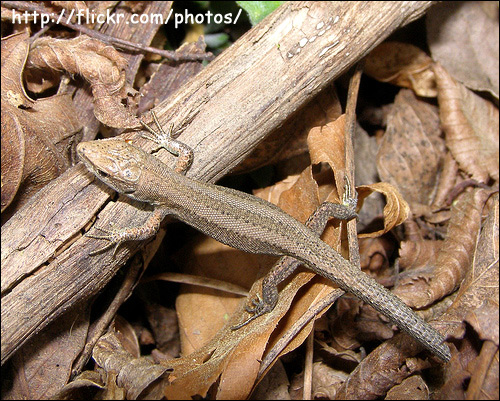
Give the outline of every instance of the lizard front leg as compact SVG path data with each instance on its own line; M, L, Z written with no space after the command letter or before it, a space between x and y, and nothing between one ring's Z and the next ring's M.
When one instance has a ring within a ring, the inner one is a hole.
M158 232L161 222L166 214L162 208L156 207L152 214L148 218L144 226L128 228L120 230L110 230L99 227L95 228L105 233L103 234L95 234L87 233L86 236L97 239L104 239L110 242L107 245L89 254L90 256L94 256L114 246L114 248L112 256L114 257L118 248L123 242L130 241L144 240L153 236Z
M184 174L190 166L193 160L194 151L189 146L173 138L172 134L173 130L173 124L170 125L168 133L164 131L155 114L152 110L151 112L158 131L156 131L143 121L140 121L143 126L148 132L141 136L150 140L158 145L158 147L163 148L174 155L178 156L177 162L174 170L179 173Z
M114 245L113 256L114 257L120 244L127 241L148 239L157 233L161 222L168 213L162 208L157 206L152 214L143 226L128 228L120 230L107 229L99 227L95 227L105 234L91 234L87 233L86 236L97 239L104 239L110 242L107 245L97 250L90 253L90 257L107 250ZM176 165L174 169L177 173L184 174L191 165L193 158L193 150L188 146L172 137L172 125L167 133L163 130L154 112L151 113L159 132L155 131L151 127L141 120L141 123L148 132L142 136L154 142L160 147L164 148L171 153L178 156Z

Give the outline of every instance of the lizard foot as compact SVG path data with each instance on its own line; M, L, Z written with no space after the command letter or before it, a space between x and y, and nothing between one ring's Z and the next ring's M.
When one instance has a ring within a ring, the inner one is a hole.
M103 247L88 254L91 256L94 256L114 246L113 254L112 255L114 259L117 250L120 244L124 242L123 235L120 231L110 230L98 227L94 227L97 229L105 233L100 235L98 234L93 234L87 233L86 236L91 238L100 239L104 239L110 242Z
M271 312L272 309L270 305L263 300L258 294L257 297L252 300L252 307L246 305L245 310L251 315L248 319L241 323L237 325L231 327L232 330L236 330L246 325L255 319L267 313Z

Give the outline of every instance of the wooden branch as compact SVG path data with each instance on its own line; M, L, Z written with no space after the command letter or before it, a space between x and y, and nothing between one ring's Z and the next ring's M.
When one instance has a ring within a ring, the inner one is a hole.
M241 38L173 96L154 110L163 124L174 122L177 129L184 129L181 139L195 149L195 161L187 175L205 181L215 181L244 159L266 135L282 124L286 119L399 27L423 15L432 2L287 2ZM29 338L67 310L93 296L104 287L140 244L128 243L120 248L114 260L109 251L91 258L88 253L104 245L101 241L82 236L89 222L98 214L98 226L128 227L143 224L148 213L135 208L133 202L121 197L115 202L110 200L111 190L99 183L79 164L48 185L2 227L2 349L2 364ZM171 155L161 153L160 158L173 165ZM145 140L137 140L138 146L146 146Z

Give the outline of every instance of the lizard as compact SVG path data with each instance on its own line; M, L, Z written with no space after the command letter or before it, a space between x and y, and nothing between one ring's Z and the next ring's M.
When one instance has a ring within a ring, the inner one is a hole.
M166 134L153 113L154 119L161 135L145 123L141 122L148 133L146 137L178 156L176 168L172 169L155 156L125 141L113 138L78 143L77 152L84 165L100 180L119 193L154 206L154 211L143 226L114 230L99 228L104 234L87 234L87 236L108 241L107 245L94 254L115 245L114 254L121 243L132 240L143 240L155 235L164 217L171 215L224 244L247 252L291 257L302 263L312 271L332 281L345 291L350 293L369 304L430 351L446 362L450 360L451 354L443 336L392 293L343 257L319 238L317 233L287 214L274 204L247 193L190 178L184 174L193 159L191 149L186 145L172 138L170 133ZM262 298L254 302L256 314L263 314L273 309L277 299L277 283L272 280L264 281ZM283 268L289 275L291 268ZM276 282L283 281L278 276Z

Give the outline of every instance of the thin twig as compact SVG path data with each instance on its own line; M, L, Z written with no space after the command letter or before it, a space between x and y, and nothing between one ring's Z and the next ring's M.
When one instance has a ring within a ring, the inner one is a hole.
M144 271L144 265L140 260L139 256L132 261L126 276L114 298L104 314L99 319L94 326L92 335L85 345L84 349L75 362L72 369L71 380L82 371L92 354L94 346L104 333L115 316L119 308L128 298L137 284Z
M72 23L64 19L62 14L57 14L50 11L46 7L31 3L19 1L3 1L2 6L11 9L17 9L49 15L53 21L58 21L62 25L107 43L111 44L124 50L154 53L173 61L196 61L211 60L215 57L211 52L198 54L197 53L187 54L180 54L174 51L163 50L147 46L111 36L94 30L81 25Z
M357 63L355 71L350 80L346 108L346 113L344 137L345 149L345 171L348 176L352 191L355 192L355 170L354 155L353 140L356 124L356 108L360 83L364 65L364 59ZM349 258L351 263L356 266L360 267L360 263L359 248L357 235L356 218L347 222L347 235L349 250Z

